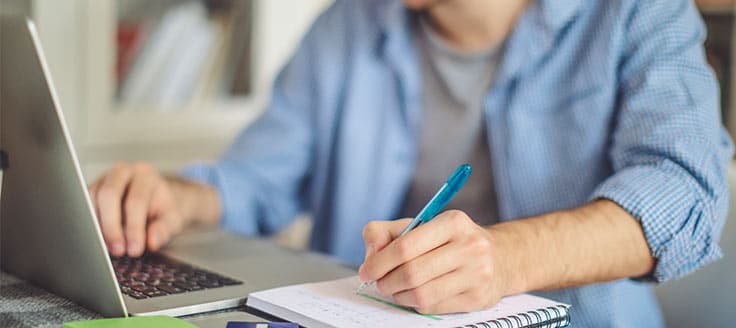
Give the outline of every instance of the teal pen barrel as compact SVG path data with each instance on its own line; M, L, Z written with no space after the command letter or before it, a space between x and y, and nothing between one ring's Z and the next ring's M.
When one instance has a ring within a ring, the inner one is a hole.
M471 166L467 164L462 164L450 177L447 181L416 217L422 222L420 223L425 223L429 221L441 211L457 193L467 181L470 175L472 170Z

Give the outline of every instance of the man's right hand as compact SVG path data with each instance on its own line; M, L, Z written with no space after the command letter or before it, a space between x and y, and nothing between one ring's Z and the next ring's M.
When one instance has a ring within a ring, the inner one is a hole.
M118 163L97 179L89 188L90 195L95 207L103 235L110 253L115 256L140 256L146 249L154 251L159 249L186 226L196 219L215 222L219 217L219 196L214 188L194 182L172 177L164 177L148 163ZM198 208L210 211L197 210Z

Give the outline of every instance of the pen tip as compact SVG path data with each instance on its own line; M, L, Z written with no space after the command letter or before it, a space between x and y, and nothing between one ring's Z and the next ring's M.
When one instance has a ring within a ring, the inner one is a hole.
M366 281L362 282L361 283L357 289L354 291L357 293L362 293L365 288L371 283L369 282L364 282Z

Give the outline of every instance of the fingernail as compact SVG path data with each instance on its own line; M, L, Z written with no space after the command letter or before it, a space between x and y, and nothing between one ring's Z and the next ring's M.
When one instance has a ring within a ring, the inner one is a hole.
M127 246L129 247L127 249L128 255L138 254L139 246L139 244L135 242L129 242Z
M122 255L125 251L125 249L121 242L115 242L117 243L113 243L110 248L112 254L117 256Z

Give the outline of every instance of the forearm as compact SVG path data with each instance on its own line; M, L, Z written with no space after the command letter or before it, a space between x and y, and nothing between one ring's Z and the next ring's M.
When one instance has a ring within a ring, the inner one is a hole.
M174 176L167 176L166 181L170 184L175 196L178 207L186 224L197 223L208 225L214 225L219 223L222 214L221 203L218 191L212 186Z
M507 222L488 227L494 247L494 263L498 266L507 282L507 295L537 290L557 289L644 275L651 272L655 264L639 222L619 206L608 200L599 200L576 209L551 213L531 218Z

